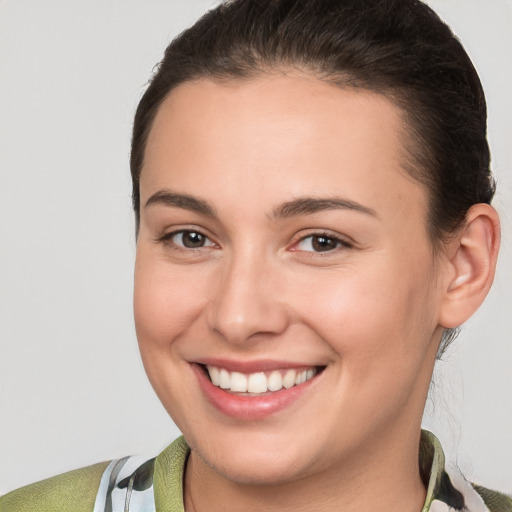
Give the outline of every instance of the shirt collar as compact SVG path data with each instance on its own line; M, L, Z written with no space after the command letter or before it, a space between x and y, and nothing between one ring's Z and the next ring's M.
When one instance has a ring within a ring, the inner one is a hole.
M420 473L426 487L426 498L421 512L439 512L451 510L465 510L471 512L489 512L483 501L466 479L453 468L447 471L445 467L445 456L440 443L436 436L427 430L422 430L420 439L419 456ZM160 512L184 512L183 497L183 482L186 463L190 449L183 436L177 439L156 458L154 477L154 493L156 509Z

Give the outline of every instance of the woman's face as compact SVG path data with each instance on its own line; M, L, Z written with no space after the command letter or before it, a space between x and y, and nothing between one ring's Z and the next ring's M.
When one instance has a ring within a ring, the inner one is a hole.
M403 126L398 109L384 97L373 93L338 88L306 76L278 74L244 82L221 84L203 80L178 86L161 106L149 137L141 179L141 220L135 274L135 318L142 358L154 389L196 453L217 472L235 481L258 483L288 481L350 463L417 435L441 329L437 323L441 306L437 281L440 263L435 261L426 230L427 191L404 172Z

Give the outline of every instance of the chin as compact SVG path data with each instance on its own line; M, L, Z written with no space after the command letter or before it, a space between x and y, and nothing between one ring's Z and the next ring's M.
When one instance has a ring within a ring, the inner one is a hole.
M184 434L193 452L203 464L228 480L241 485L279 485L299 479L306 474L311 467L312 457L308 455L307 450L299 448L304 445L299 442L294 442L293 436L273 435L261 432L235 432L231 431L229 436L219 432L212 437L203 435L189 436L190 432Z
M301 478L306 473L306 469L295 458L283 453L274 454L270 457L266 457L250 452L242 454L230 453L230 460L220 461L217 458L217 463L211 465L208 460L201 456L202 460L217 473L230 481L240 485L263 486L283 485Z

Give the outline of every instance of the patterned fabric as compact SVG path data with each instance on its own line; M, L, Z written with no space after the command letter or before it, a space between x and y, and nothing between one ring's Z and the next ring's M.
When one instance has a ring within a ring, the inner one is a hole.
M126 457L63 474L16 490L0 498L0 512L184 512L182 485L187 458L190 450L184 438L180 437L155 458ZM425 503L420 512L512 512L512 497L469 483L457 468L445 467L444 454L436 437L428 431L422 431L419 459L421 475L427 490Z
M143 460L139 457L125 457L111 462L106 469L100 482L93 512L141 511L148 512L155 512L153 481L155 458Z
M92 512L100 481L109 463L104 462L55 476L14 490L5 495L0 497L0 512Z
M183 492L182 485L184 470L189 449L183 437L179 437L171 446L155 459L150 459L141 463L132 458L126 458L111 462L103 476L93 512L161 512L184 512L182 498ZM512 499L504 495L473 485L467 481L456 467L445 467L444 454L437 438L431 432L423 431L420 448L420 467L423 479L427 484L427 497L421 512L512 512ZM160 463L155 472L155 461ZM155 500L155 495L161 499Z

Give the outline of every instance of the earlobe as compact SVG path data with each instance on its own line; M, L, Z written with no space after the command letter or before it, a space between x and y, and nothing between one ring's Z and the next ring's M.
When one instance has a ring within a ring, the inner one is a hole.
M440 314L440 325L446 328L457 327L466 321L478 308L485 298L490 288L494 278L500 239L500 231L499 218L495 209L487 204L476 204L468 211L464 225L448 245L445 276L442 290L443 296Z

